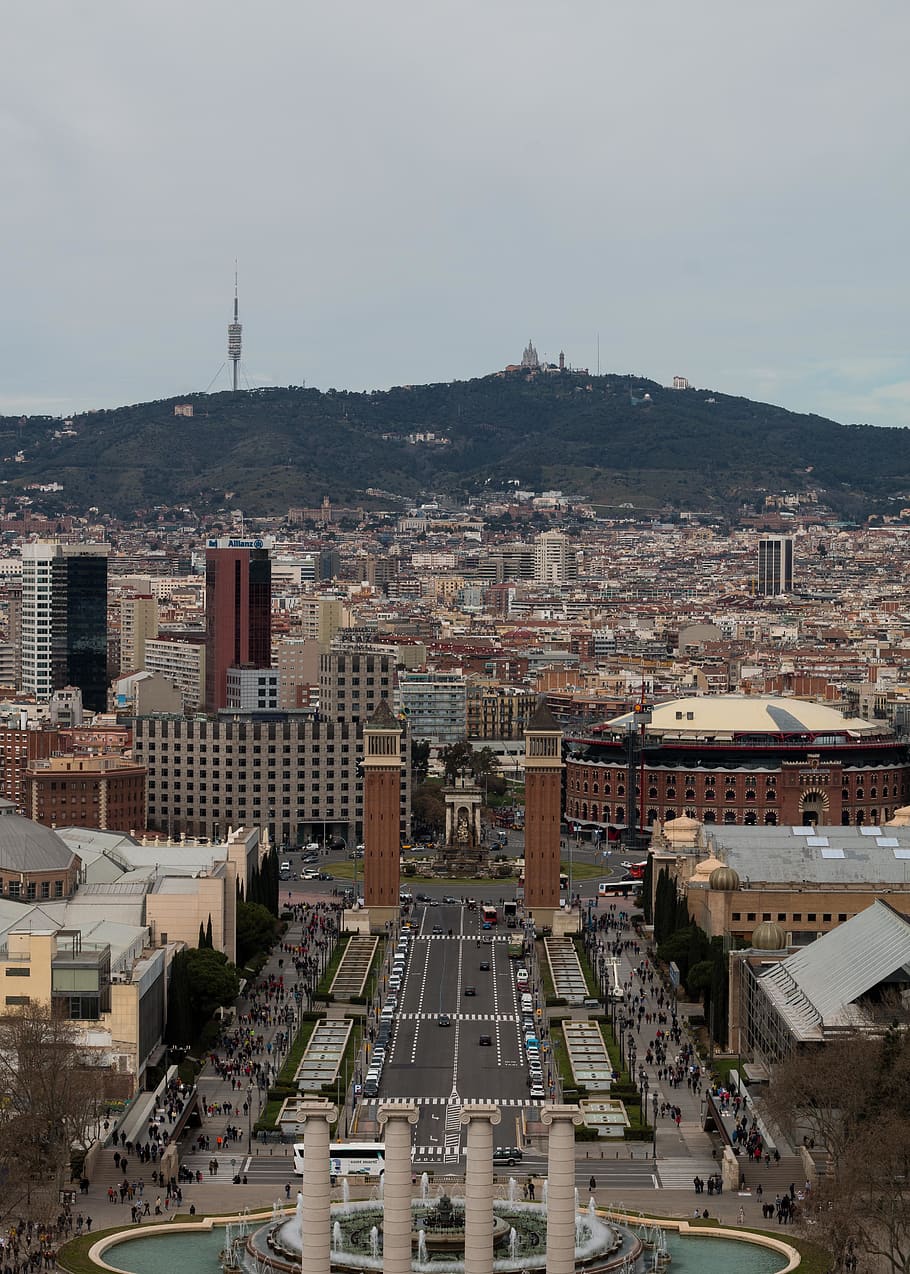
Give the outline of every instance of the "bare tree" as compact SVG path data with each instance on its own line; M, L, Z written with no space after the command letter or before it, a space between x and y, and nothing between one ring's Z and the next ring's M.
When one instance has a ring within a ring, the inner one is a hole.
M53 1012L48 1005L37 1004L18 1007L0 1017L0 1166L6 1181L0 1196L0 1216L6 1216L24 1208L50 1216L57 1204L60 1189L70 1180L71 1161L87 1149L96 1134L108 1070L92 1064L92 1055L80 1041L79 1025Z
M854 1032L843 1038L794 1055L776 1069L766 1112L796 1141L805 1138L827 1153L827 1170L813 1194L805 1220L807 1235L826 1244L834 1254L837 1268L846 1268L845 1259L851 1253L871 1255L894 1274L910 1274L910 1033L895 1024L875 1036Z

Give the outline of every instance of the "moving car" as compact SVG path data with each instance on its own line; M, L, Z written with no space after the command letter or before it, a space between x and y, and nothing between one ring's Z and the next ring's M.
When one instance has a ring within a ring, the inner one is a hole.
M451 1023L449 1015L445 1014L440 1014L437 1018L437 1025L441 1027L449 1027Z
M464 991L464 996L476 996L476 986L472 985L466 985Z
M530 1089L530 1098L537 1100L544 1100L546 1095L544 1087L541 1083L532 1083Z
M492 1046L492 1037L488 1034L481 1034L479 1038L479 1046Z
M481 971L486 972L490 971L490 962L485 960L480 962L479 969Z
M521 1162L523 1157L523 1152L518 1147L494 1147L493 1154L493 1164L503 1164L511 1166Z

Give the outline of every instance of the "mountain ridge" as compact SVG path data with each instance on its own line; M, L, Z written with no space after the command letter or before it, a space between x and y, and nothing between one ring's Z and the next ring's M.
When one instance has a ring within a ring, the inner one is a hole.
M910 491L910 430L845 424L710 390L666 388L646 378L607 374L509 372L470 380L398 387L380 391L343 391L288 387L181 396L73 416L71 428L46 417L0 417L0 462L8 493L17 493L37 483L60 483L52 502L55 512L97 507L124 516L159 505L188 504L199 511L232 503L254 515L316 504L326 495L339 503L363 503L366 488L379 488L409 499L431 491L457 500L516 481L536 490L558 488L592 504L643 503L656 507L728 511L769 491L818 489L835 510L849 516L868 511L887 511ZM181 404L193 407L192 418L174 413Z

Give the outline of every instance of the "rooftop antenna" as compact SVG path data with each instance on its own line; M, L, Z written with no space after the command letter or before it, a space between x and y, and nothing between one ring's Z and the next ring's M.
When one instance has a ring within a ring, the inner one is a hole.
M596 349L597 371L597 375L600 376L600 336L598 331L596 335Z
M239 321L238 314L238 279L237 262L235 258L235 286L233 316L233 322L228 325L228 357L232 364L232 384L233 392L237 393L238 385L238 374L241 355L242 326Z

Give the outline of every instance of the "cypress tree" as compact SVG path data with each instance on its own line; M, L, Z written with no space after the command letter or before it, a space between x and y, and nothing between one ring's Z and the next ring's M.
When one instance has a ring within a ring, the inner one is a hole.
M209 913L205 936L205 946L208 948L213 949L213 929L211 912Z
M198 948L202 948L206 945L205 938L205 933L204 928L202 922L200 922L198 939L197 944Z
M653 858L649 853L645 866L644 874L642 880L642 898L643 910L646 923L651 924L653 920L652 892L653 884Z

